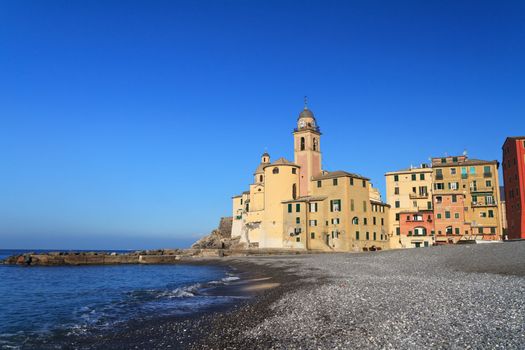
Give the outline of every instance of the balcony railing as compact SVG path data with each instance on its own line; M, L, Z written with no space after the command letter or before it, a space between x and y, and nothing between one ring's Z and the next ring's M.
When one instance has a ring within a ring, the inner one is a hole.
M421 199L428 198L428 193L410 193L409 196L410 199Z
M492 192L494 191L494 187L492 186L476 186L474 187L470 187L470 192L476 193L477 192Z
M435 179L438 180L443 180L443 175L441 174L436 174Z
M492 177L492 172L484 172L483 174L484 178L488 178Z
M468 174L464 173L462 175L461 173L461 178L464 179L468 179Z
M486 207L497 206L497 202L495 201L487 203L481 202L473 202L471 203L471 207Z

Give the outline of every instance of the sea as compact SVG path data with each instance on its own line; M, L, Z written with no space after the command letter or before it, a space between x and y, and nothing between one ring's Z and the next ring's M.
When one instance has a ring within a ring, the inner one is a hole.
M6 265L0 265L0 349L39 348L39 344L45 344L69 337L83 336L111 330L126 322L169 316L183 316L195 314L222 305L234 303L239 296L218 295L210 291L217 287L235 283L239 278L234 271L222 266L164 265L123 265L30 267ZM46 252L41 250L0 250L0 260L9 256L29 252ZM110 251L122 254L126 251Z

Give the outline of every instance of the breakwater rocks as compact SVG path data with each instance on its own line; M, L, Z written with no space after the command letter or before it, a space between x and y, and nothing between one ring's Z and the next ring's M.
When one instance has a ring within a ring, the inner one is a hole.
M204 258L238 257L243 256L261 256L284 255L311 254L318 254L323 252L299 250L279 249L262 249L257 248L253 249L170 249L139 251L127 253L82 252L70 252L28 253L20 255L14 255L0 262L4 264L30 266L97 265L136 264L172 264L182 262L187 262Z
M101 265L124 264L164 264L175 263L185 258L213 256L222 256L222 252L216 249L211 250L199 249L168 249L162 250L139 251L127 253L81 252L60 252L38 253L29 253L9 257L2 262L5 264L11 264L31 266L50 266L73 265Z

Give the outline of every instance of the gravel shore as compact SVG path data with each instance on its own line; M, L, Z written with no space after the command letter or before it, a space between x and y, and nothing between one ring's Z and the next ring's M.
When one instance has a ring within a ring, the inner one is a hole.
M250 273L250 278L269 277L274 287L266 290L251 300L229 309L184 320L159 320L153 324L133 326L97 341L74 346L84 348L139 348L242 349L344 349L359 348L406 349L435 348L439 349L490 348L525 349L525 242L452 246L352 254L328 254L262 257L226 258L219 262Z

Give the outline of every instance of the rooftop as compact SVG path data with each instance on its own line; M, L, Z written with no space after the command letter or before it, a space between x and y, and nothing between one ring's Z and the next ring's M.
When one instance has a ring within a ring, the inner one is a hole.
M314 175L313 180L319 180L336 178L343 177L349 177L361 179L370 181L370 179L360 175L359 174L351 173L345 171L337 170L339 171L334 171L328 172L330 171L323 171L322 175L315 176Z

